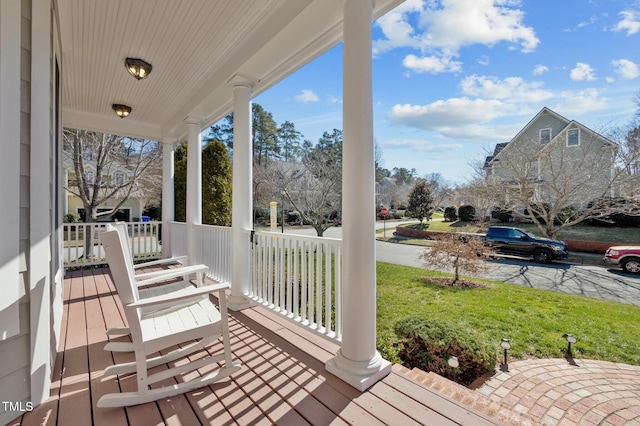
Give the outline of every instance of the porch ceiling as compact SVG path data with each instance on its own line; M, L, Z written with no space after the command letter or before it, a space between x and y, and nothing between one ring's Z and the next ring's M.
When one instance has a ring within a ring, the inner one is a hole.
M232 110L232 88L228 81L238 73L252 81L254 97L342 40L342 0L108 0L58 0L62 47L62 80L61 95L64 126L88 129L156 140L178 140L187 137L185 117L195 117L206 127L223 117ZM153 70L146 80L137 81L127 73L123 61L128 57L140 58L152 64ZM404 0L376 0L374 15L377 18ZM117 118L111 107L114 102L132 106L132 114L124 119Z

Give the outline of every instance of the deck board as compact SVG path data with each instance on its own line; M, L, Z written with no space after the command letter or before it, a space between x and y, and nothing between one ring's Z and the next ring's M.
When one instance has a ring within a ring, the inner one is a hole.
M259 306L239 312L228 312L233 358L244 366L229 379L177 396L142 405L123 408L96 408L97 400L106 393L135 390L135 375L103 378L103 369L111 364L134 360L131 353L112 353L102 350L106 342L113 341L129 341L127 336L105 336L106 328L127 326L124 311L106 268L69 272L64 281L63 323L59 350L55 365L50 399L10 424L45 425L89 424L115 426L202 424L231 425L290 425L401 424L405 425L422 424L439 426L500 424L430 389L425 388L394 371L363 394L324 370L324 363L333 356L339 348L335 343L296 325L292 321ZM221 342L216 342L212 347L197 352L184 359L156 367L153 372L196 360L221 348ZM210 365L178 378L167 379L153 387L171 384L205 374L217 366Z

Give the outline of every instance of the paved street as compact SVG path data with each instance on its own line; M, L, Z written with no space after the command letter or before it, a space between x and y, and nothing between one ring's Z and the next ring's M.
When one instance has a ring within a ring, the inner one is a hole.
M540 289L551 290L620 302L628 303L640 306L640 276L625 274L619 269L610 268L594 265L579 265L566 262L547 265L537 264L531 261L515 259L492 259L490 271L483 277L495 280ZM425 249L422 247L376 241L376 252L378 261L417 267L422 267L418 260L418 255ZM287 232L308 235L315 235L315 230L306 228L302 229L286 229ZM325 232L325 237L341 238L341 228L331 228ZM387 232L393 232L391 223ZM384 225L378 222L378 228Z

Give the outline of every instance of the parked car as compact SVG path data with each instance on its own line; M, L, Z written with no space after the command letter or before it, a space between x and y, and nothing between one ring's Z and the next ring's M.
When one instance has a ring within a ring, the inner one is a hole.
M621 266L624 271L628 273L640 273L640 246L613 246L608 248L603 259L604 262L609 265L616 265Z
M550 263L554 260L559 260L566 259L568 255L565 242L536 236L522 229L518 228L498 226L490 226L487 230L486 235L482 238L485 243L499 253L514 255L519 256L532 257L535 262L542 263Z

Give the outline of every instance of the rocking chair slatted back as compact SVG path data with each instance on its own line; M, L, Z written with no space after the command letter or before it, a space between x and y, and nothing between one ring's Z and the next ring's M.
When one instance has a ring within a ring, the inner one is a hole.
M135 281L132 263L127 255L131 250L124 245L118 229L114 229L101 233L100 237L107 257L112 277L115 284L117 292L123 304L127 305L139 300L139 295L137 285L135 285Z

